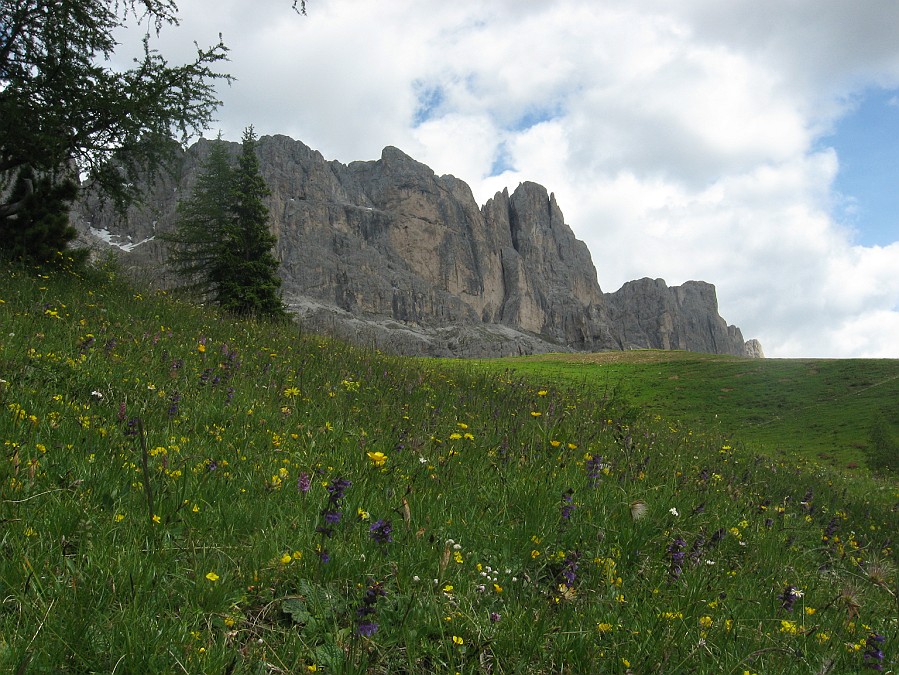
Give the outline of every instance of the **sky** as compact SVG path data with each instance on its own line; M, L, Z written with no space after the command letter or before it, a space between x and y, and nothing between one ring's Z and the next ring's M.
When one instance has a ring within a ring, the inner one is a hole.
M291 11L291 0L181 0L179 28L167 28L153 43L173 64L223 37L231 52L225 69L238 79L218 90L223 104L208 135L236 140L250 123L259 134L286 134L341 162L378 159L384 146L394 145L440 174L451 174L469 183L478 204L529 179L553 192L570 228L590 249L602 289L609 293L634 278L664 278L670 287L695 278L716 284L720 315L762 344L767 357L899 357L899 3L889 0L456 0L308 0L306 17ZM136 41L135 32L122 34L122 54Z

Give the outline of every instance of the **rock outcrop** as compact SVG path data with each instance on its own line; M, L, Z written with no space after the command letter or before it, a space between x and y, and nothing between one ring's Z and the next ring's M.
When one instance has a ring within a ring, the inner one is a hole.
M668 287L663 279L644 279L629 282L616 292L605 295L609 305L609 312L621 349L648 348L696 351L710 353L742 355L744 351L744 341L740 330L734 326L728 326L718 313L717 299L714 285L700 281L689 281L680 286Z
M745 345L738 328L728 327L718 314L714 286L699 281L669 288L660 280L631 282L615 293L602 294L587 246L572 234L552 193L530 181L499 193L479 209L467 184L452 176L436 176L432 170L393 147L385 148L379 160L341 164L286 136L261 137L259 145L260 168L272 194L268 199L286 303L308 329L324 331L393 352L411 354L486 356L552 351L648 348L678 349L743 355ZM77 205L72 218L85 243L118 252L125 268L167 288L178 281L166 267L166 248L155 236L175 228L177 200L190 193L210 141L202 140L185 152L178 172L148 188L145 208L132 208L124 219L89 199ZM228 144L235 155L240 146Z

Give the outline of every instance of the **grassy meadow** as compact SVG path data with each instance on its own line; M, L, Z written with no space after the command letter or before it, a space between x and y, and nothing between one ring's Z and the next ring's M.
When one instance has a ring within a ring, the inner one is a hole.
M690 356L596 370L548 360L543 367L387 358L287 326L241 321L166 296L130 287L108 270L81 276L0 266L0 672L202 673L843 673L894 671L899 660L896 541L899 530L899 483L828 466L814 456L830 450L824 428L808 453L790 452L807 419L823 423L841 407L813 412L805 362L787 362L777 394L753 383L761 363ZM890 376L871 371L867 407L878 402ZM700 398L685 385L693 380L715 381L715 397ZM847 411L850 403L836 374L826 380ZM743 368L745 389L721 383ZM862 431L840 429L850 448Z
M899 431L899 359L751 359L677 351L644 351L585 354L554 354L483 362L489 369L504 366L540 381L584 385L601 390L614 388L643 411L705 429L718 429L770 454L803 455L839 467L851 469L863 466L874 419L879 416L891 429Z

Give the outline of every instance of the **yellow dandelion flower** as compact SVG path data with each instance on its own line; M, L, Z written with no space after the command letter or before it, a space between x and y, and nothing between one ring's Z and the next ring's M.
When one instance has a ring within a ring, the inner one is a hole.
M382 452L378 451L376 452L368 452L367 456L374 466L379 467L385 465L387 460L387 456Z
M205 576L206 579L213 583L217 581L220 577L213 571L209 571Z
M606 633L611 632L614 628L613 624L604 622L597 624L597 628L600 633Z

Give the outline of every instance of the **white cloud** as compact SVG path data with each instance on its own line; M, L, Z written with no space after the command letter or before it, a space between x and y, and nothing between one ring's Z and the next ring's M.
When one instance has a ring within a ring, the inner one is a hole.
M450 173L468 182L481 204L499 190L532 179L554 193L570 225L591 250L604 291L641 276L662 277L671 285L699 277L718 286L721 315L761 341L768 356L899 356L899 274L899 244L869 248L854 245L852 229L830 217L839 201L851 205L851 197L831 194L840 159L819 140L870 85L899 87L899 2L826 0L679 0L498 0L487 3L447 3L440 0L394 0L385 4L350 0L310 0L307 18L293 15L289 1L198 0L182 6L183 27L161 45L189 56L194 38L202 44L216 40L219 30L232 48L230 70L240 79L222 91L221 129L232 139L250 122L262 133L286 133L341 162L377 158L385 145L395 145L440 173Z

